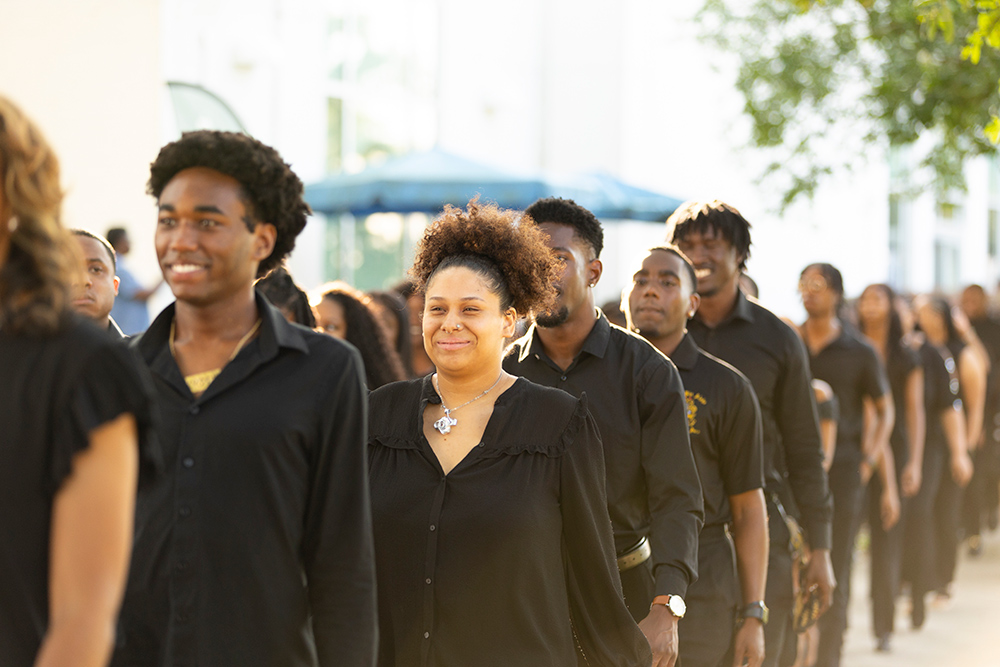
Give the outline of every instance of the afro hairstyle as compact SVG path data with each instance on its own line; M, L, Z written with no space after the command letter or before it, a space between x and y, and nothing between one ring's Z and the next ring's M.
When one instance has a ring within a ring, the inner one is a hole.
M240 183L250 218L247 224L251 232L259 221L274 225L277 233L274 249L259 265L257 275L262 277L279 265L294 247L296 237L302 230L311 211L303 199L303 184L276 150L245 134L210 130L183 133L181 139L164 146L151 166L147 192L158 199L166 185L182 170L197 167L207 167L228 176Z
M476 198L469 202L465 210L447 204L442 214L427 228L417 249L415 261L410 271L419 290L423 291L437 270L455 266L468 268L484 278L492 291L500 298L501 311L512 307L521 315L548 310L555 301L555 286L561 267L545 243L545 235L533 224L521 224L525 219L519 219L517 212L498 208L495 204L480 204Z

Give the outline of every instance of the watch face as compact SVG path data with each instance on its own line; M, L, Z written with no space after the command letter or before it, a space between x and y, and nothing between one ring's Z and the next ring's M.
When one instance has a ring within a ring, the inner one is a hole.
M680 596L672 595L668 602L668 607L673 615L679 618L683 617L686 612L686 605L684 601Z

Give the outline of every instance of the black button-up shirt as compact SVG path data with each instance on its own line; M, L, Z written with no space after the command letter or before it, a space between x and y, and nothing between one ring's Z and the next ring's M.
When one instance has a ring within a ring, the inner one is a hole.
M779 470L778 456L783 459L781 469L787 471L787 483L791 490L811 547L829 549L831 544L832 498L829 492L826 474L822 466L823 457L807 355L801 340L793 330L767 309L738 291L734 310L717 327L709 328L695 316L688 324L688 329L701 349L733 365L750 380L758 400L762 419L765 481L768 492L783 495L786 482Z
M686 334L670 357L680 372L687 402L689 435L703 490L706 528L732 522L729 497L763 487L763 451L760 412L752 387L746 377L730 365L700 350L691 336Z
M676 367L645 340L611 323L598 311L598 319L575 359L565 371L547 356L534 326L509 349L503 367L510 373L526 377L533 382L562 389L578 397L586 392L603 442L607 475L608 504L618 553L626 551L646 535L651 543L656 595L685 595L689 584L697 578L697 541L703 518L702 492L689 441L684 390Z
M956 369L955 362L947 348L939 348L928 342L924 342L918 350L924 370L924 399L926 419L925 451L934 448L947 449L948 445L941 417L945 411L955 409L962 410L958 384L951 375Z
M829 384L838 400L839 412L834 460L860 463L862 439L864 426L864 398L879 399L890 390L881 362L872 346L862 339L860 335L845 326L839 336L815 354L810 356L810 366L814 377Z
M576 664L574 633L590 665L629 667L650 664L649 647L623 602L605 494L602 449L595 424L587 409L587 401L520 379L497 398L481 441L446 475L423 433L424 412L429 403L441 403L429 377L387 385L371 394L369 455L379 594L380 665L400 667L420 666L533 667Z
M0 328L0 549L0 664L4 667L27 667L34 664L49 624L51 539L53 505L66 479L73 473L74 457L89 447L91 432L127 412L135 418L139 438L141 469L140 485L148 481L158 459L152 435L152 389L146 373L128 350L84 318L73 315L61 332L47 336L16 334Z
M291 324L258 293L255 300L262 320L259 336L244 347L198 399L191 394L169 349L168 338L175 307L169 306L133 344L152 372L162 421L159 437L164 450L166 474L138 495L134 555L122 616L122 643L114 664L131 665L269 666L373 665L376 639L375 581L365 446L367 434L367 399L361 360L355 349L335 339Z

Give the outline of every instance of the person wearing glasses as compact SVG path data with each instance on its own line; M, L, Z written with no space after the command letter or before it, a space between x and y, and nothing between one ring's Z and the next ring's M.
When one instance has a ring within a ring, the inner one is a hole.
M837 582L831 609L819 622L820 636L816 667L837 667L840 663L843 636L847 626L847 610L854 539L863 505L864 487L876 467L880 472L882 482L890 495L890 502L882 517L883 528L891 528L900 516L893 460L889 440L893 428L895 411L888 380L876 351L861 334L842 322L840 315L844 294L842 274L830 264L816 263L806 267L800 275L799 290L808 317L799 330L808 349L813 377L828 382L838 400L839 410L836 447L828 476L834 502L831 558ZM874 408L870 428L865 423L866 402Z

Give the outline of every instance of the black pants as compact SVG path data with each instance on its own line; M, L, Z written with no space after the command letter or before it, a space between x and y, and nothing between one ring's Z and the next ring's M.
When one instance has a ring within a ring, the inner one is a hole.
M901 577L906 514L909 510L909 499L901 499L901 515L899 521L888 531L883 529L881 515L881 495L884 488L877 474L871 478L868 487L868 522L871 539L870 549L871 561L871 590L873 631L877 638L894 632L895 599L898 595ZM899 477L897 472L897 485Z
M717 667L729 656L727 667L732 661L731 655L734 623L740 604L741 594L737 571L734 543L722 525L704 527L699 538L698 567L699 579L689 587L687 599L688 612L678 625L679 641L679 655L685 667Z
M820 634L816 667L839 667L844 635L846 631L854 539L859 525L863 498L863 492L857 458L849 456L834 460L829 473L829 483L834 503L832 531L831 560L836 582L831 608L821 617L818 623Z
M784 521L771 500L767 501L769 535L769 556L765 598L765 602L769 609L769 621L765 628L765 656L762 667L787 667L796 661L796 635L793 630L792 617L794 598L792 575L792 560L789 548L790 535Z
M939 548L935 556L932 585L934 589L943 589L950 585L954 578L957 561L957 554L961 539L961 513L964 490L955 483L951 474L950 459L946 456L941 473L938 492L934 507L934 519L935 541Z
M934 576L936 554L940 549L935 537L935 502L938 496L942 474L950 474L948 463L948 455L943 444L928 442L925 448L922 469L922 481L920 489L914 498L910 501L904 525L903 577L911 583L912 596L914 600L922 599L925 593L935 587Z

